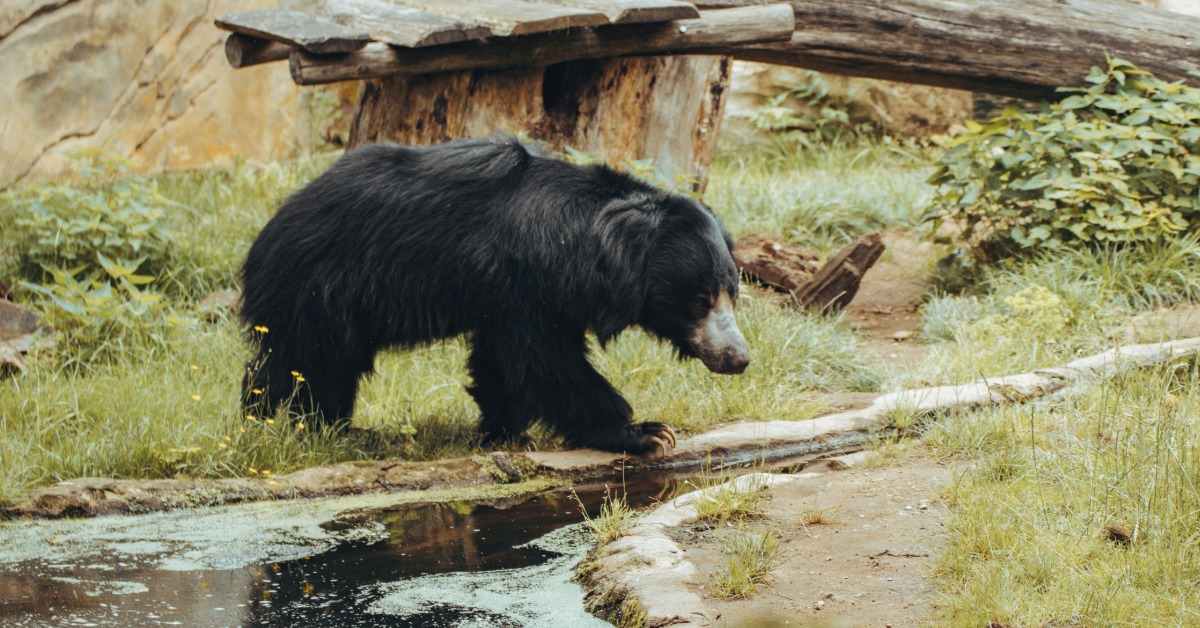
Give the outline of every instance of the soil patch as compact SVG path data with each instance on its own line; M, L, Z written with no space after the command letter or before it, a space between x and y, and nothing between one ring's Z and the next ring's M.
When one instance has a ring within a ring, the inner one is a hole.
M938 499L939 489L952 479L952 472L944 466L912 460L903 466L827 471L772 488L768 516L754 525L773 528L784 539L784 563L774 570L767 585L745 600L723 600L713 594L713 584L724 558L720 548L721 531L695 525L678 528L672 535L697 569L693 591L702 598L708 620L700 625L797 625L853 626L916 625L930 615L932 586L927 577L931 562L945 542L941 524L947 509ZM819 513L824 522L811 523L814 513Z
M878 364L898 371L916 364L927 356L930 346L917 341L918 310L924 295L923 283L918 269L924 268L935 254L928 243L915 240L911 235L893 232L883 236L888 252L864 275L855 299L845 310L846 321L868 338L863 347L868 356Z

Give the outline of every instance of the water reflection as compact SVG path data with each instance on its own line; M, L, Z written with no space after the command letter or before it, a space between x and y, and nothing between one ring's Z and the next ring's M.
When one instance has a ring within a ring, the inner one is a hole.
M383 535L336 534L340 538L370 538L343 543L330 551L285 561L261 563L234 569L175 571L161 568L173 552L188 552L161 539L145 538L169 548L157 556L131 556L118 551L125 538L98 561L92 553L86 561L32 560L0 566L0 626L79 625L179 625L228 626L255 625L485 626L526 625L532 615L518 609L522 595L555 596L556 622L567 621L561 611L574 615L570 623L582 626L597 620L583 613L580 592L567 593L550 587L566 580L586 541L576 535L550 533L582 520L579 504L570 493L554 492L527 498L482 504L463 502L367 511L339 517L321 527L333 532L382 526ZM684 482L659 477L642 479L612 488L636 507L667 499L688 488ZM591 516L598 513L607 487L597 484L577 488L577 494ZM425 607L414 608L405 591L426 588ZM466 571L480 576L449 576ZM511 590L516 582L524 592Z

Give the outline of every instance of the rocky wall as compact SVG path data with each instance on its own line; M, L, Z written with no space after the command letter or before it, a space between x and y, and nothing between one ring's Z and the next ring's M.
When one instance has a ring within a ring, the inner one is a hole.
M3 0L0 4L0 187L61 174L73 165L65 153L95 147L136 159L144 170L183 169L228 162L238 155L251 159L278 159L293 155L302 142L306 123L298 87L291 82L286 64L273 64L234 71L228 66L223 53L224 33L212 25L215 14L278 5L272 0Z

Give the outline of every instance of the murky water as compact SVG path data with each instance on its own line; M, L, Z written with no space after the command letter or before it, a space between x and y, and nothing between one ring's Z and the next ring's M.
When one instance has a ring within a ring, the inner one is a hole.
M203 626L573 626L607 625L582 611L582 590L570 580L573 568L589 547L578 502L568 493L554 492L523 499L482 504L456 503L397 508L377 507L387 496L235 506L187 512L75 521L22 522L0 526L0 626L170 625ZM684 484L659 478L627 483L630 504L639 507L674 495ZM589 513L596 514L604 497L603 488L594 486L578 492Z

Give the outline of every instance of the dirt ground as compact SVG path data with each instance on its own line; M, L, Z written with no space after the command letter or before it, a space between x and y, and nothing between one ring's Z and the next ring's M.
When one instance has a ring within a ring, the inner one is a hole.
M693 590L703 598L709 626L914 626L926 620L932 609L929 570L945 539L941 525L946 510L938 499L939 489L952 480L952 470L924 461L910 461L903 466L825 471L814 477L773 488L767 517L756 524L774 529L784 539L784 562L772 572L767 585L745 600L721 600L710 591L723 559L719 549L718 532L696 524L677 529L673 535L699 573ZM815 510L824 516L821 523L804 523Z
M864 349L872 360L891 369L899 370L920 362L929 353L929 346L916 341L917 313L923 293L919 270L932 261L933 252L929 244L917 241L907 234L890 233L883 236L887 250L880 260L864 274L859 291L845 312L846 320L857 330L867 337Z
M931 563L944 540L941 525L945 510L938 499L938 489L950 480L950 470L924 461L908 461L902 466L840 470L823 467L816 478L776 487L764 525L774 529L785 541L785 562L774 571L768 585L746 600L726 601L706 592L722 563L716 532L695 525L678 530L676 539L703 576L695 591L703 597L712 626L912 626L923 622L930 614L932 588L927 576ZM847 321L867 338L863 347L874 362L891 370L902 370L917 364L929 354L929 346L915 339L922 289L918 269L931 262L931 247L903 234L886 234L887 253L864 276L858 293L845 313ZM818 396L834 412L868 406L875 393L827 393ZM827 521L815 524L801 523L812 511L822 511Z

